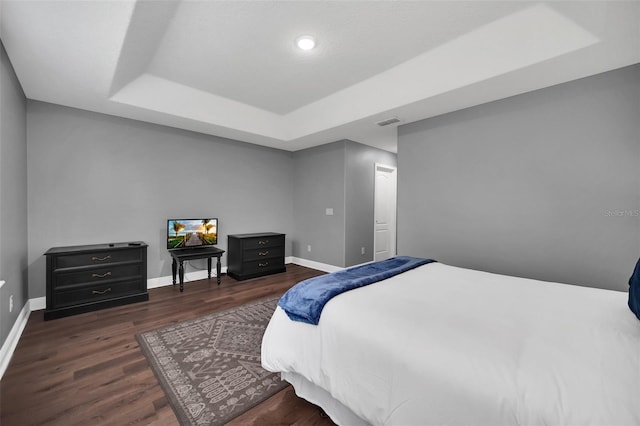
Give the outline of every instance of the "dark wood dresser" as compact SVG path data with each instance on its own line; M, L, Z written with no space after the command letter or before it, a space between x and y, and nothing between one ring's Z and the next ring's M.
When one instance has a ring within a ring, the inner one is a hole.
M275 233L255 233L251 234L240 234L228 235L227 258L227 274L237 280L243 280L287 271L284 264L285 246L285 234Z
M131 303L148 300L147 283L147 245L143 242L123 242L125 243L102 244L51 248L45 253L47 262L46 277L46 309L44 315L45 320Z

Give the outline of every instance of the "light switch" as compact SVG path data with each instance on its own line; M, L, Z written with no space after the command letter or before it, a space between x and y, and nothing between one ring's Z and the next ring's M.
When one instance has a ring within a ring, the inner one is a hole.
M333 208L326 208L326 215L330 216L335 214L334 213Z

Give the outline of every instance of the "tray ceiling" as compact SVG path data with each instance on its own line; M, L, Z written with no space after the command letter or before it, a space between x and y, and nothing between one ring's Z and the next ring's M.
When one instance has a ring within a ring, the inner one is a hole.
M391 151L396 151L396 124L381 128L376 122L396 115L403 124L640 62L640 1L560 1L540 2L518 1L290 1L23 1L3 0L0 6L0 34L27 98L196 131L291 151L346 138ZM319 45L307 53L295 47L294 40L305 33L315 37Z

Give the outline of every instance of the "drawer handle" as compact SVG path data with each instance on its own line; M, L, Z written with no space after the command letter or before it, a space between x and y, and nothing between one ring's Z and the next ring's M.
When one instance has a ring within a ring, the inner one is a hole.
M110 257L112 256L108 255L102 258L94 256L90 259L93 261L104 261L112 258Z
M107 272L103 274L98 274L94 273L93 272L92 277L97 278L104 278L108 276L111 276L111 272Z
M269 243L269 240L259 240L258 243L260 245L265 245Z
M261 267L265 267L269 265L269 262L265 262L263 263L259 263L258 266Z
M111 288L108 288L102 291L94 290L93 289L92 294L97 295L103 295L109 292L111 292Z
M260 257L261 256L265 256L269 254L269 251L264 251L266 252L260 252L258 253Z

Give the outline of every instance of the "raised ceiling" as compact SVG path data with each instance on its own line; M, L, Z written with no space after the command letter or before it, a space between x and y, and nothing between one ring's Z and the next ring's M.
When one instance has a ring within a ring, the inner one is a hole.
M27 97L32 99L176 127L291 151L346 138L390 151L396 151L397 124L381 128L376 122L396 115L402 124L640 62L640 1L254 1L74 1L64 0L26 1L2 0L0 7L0 35ZM295 48L294 39L303 34L314 35L319 45L307 53Z

